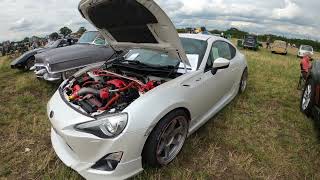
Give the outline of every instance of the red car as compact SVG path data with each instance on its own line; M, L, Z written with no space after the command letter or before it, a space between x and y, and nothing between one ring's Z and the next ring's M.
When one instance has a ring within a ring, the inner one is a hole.
M314 61L313 63L311 72L307 79L301 98L301 104L300 102L301 111L305 113L307 116L312 117L318 120L320 120L320 61Z

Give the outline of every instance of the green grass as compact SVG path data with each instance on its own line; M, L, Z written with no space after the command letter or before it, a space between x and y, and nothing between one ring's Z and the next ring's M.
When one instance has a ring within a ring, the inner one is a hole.
M320 165L319 155L320 149L317 126L310 120L300 113L299 106L300 92L296 90L299 74L299 61L294 55L284 56L272 54L264 50L258 52L244 51L249 62L249 85L246 93L238 97L228 106L188 139L181 153L175 161L167 167L160 169L147 169L134 179L320 179L319 171ZM33 73L23 73L9 69L9 58L0 58L0 160L0 179L82 179L78 174L63 165L52 150L50 140L50 125L46 115L46 104L50 97L54 93L56 86L35 79ZM32 151L26 152L26 147Z

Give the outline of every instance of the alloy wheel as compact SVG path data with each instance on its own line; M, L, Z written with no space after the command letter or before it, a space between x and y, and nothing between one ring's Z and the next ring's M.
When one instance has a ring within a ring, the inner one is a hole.
M159 163L163 165L166 165L170 163L178 154L182 148L186 138L188 130L188 122L186 118L182 116L179 116L175 118L169 123L165 127L162 134L161 133L160 139L157 146L156 156Z
M304 92L302 102L302 109L305 110L307 109L311 101L311 98L312 88L311 84L308 84Z
M246 72L243 74L243 76L241 80L241 89L240 87L242 93L243 92L246 90L247 84L247 80L248 76Z

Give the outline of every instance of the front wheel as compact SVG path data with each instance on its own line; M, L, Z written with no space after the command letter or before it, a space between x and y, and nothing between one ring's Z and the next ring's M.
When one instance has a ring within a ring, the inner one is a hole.
M243 73L241 78L239 90L239 94L240 94L244 93L247 87L248 76L248 72L247 68L246 68Z
M189 125L188 122L188 117L183 110L177 110L170 113L160 120L160 121L151 133L148 138L142 153L142 158L144 165L152 167L161 167L169 164L174 160L181 150L187 137Z
M30 57L27 61L24 68L25 68L26 71L29 71L31 67L33 67L35 63L35 57L33 56L34 57Z
M300 107L301 111L307 115L307 116L311 116L312 114L312 108L314 107L315 93L315 87L313 83L312 79L309 79L306 84L301 97Z

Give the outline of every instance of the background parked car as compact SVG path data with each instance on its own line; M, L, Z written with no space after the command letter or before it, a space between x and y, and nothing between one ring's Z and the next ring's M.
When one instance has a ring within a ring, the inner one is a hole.
M311 73L308 78L303 92L301 98L301 109L305 114L309 116L313 116L315 119L320 120L320 61L314 61L312 67Z
M60 39L58 40L49 42L44 48L39 48L32 50L28 51L23 54L18 58L11 62L11 68L15 69L28 70L33 66L34 66L35 60L35 55L41 53L48 51L52 49L68 46L74 44L72 40Z
M312 54L313 56L314 52L313 47L308 45L301 45L298 51L297 57L303 58L301 57L305 56L303 55L308 52Z
M280 54L287 55L288 51L287 50L288 45L287 47L287 42L278 40L275 40L273 44L272 43L271 52L274 53Z
M57 81L62 79L66 79L72 75L77 71L82 68L88 65L100 62L105 61L111 58L115 53L112 48L108 46L104 38L96 31L88 31L84 33L77 43L73 46L50 50L35 56L35 65L34 69L37 77L48 81Z
M255 35L247 35L244 37L243 44L243 48L247 49L245 48L251 49L257 51L259 48L259 43L257 39L257 36Z

